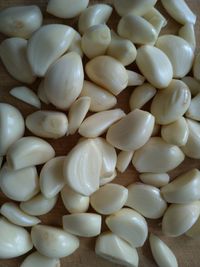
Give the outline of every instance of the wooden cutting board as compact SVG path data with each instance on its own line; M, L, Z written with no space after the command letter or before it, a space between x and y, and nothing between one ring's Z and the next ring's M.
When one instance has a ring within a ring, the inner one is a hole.
M200 255L199 251L200 247L200 237L194 240L184 236L177 238L168 238L163 236L161 232L161 220L148 220L149 227L149 231L158 234L173 250L177 257L180 267L200 267ZM63 267L111 267L118 266L120 265L113 264L100 258L95 255L94 250L95 238L81 238L81 244L79 249L72 255L61 260ZM22 112L24 117L37 110L30 106L16 99L9 95L9 90L13 87L21 84L9 76L0 61L0 102L4 102L9 103L17 107ZM6 7L17 5L37 4L42 9L44 16L44 24L57 22L70 25L77 26L77 19L71 20L58 19L45 13L47 2L47 0L0 0L0 10ZM57 155L66 155L76 143L79 137L77 133L76 135L62 138L55 141L48 140L54 147ZM40 217L43 223L55 226L61 226L61 219L63 215L68 214L59 198L56 208L48 214ZM140 261L139 267L155 267L156 265L151 255L148 240L141 249L138 249ZM131 165L128 170L123 174L118 173L118 175L115 182L125 185L125 186L137 180L137 174ZM195 160L187 159L179 167L170 173L172 178L181 173L195 167L200 168L200 160ZM180 26L169 17L163 9L160 3L157 4L158 8L168 20L168 26L164 29L163 33L172 33L176 34ZM118 96L118 106L122 108L129 113L128 100L133 88L128 88ZM0 260L0 267L18 267L26 256L22 256L11 260ZM187 0L188 4L195 13L200 15L200 0ZM197 17L196 31L197 45L197 51L199 50L200 42L200 17ZM119 18L114 11L112 17L108 23L111 28L115 29ZM0 193L0 206L7 200L1 191ZM101 1L94 0L90 3L111 3L113 0ZM36 91L39 82L39 79L30 87ZM52 106L48 106L43 104L41 109L54 109ZM0 41L4 40L6 36L0 35ZM134 64L127 68L131 69L135 68ZM32 135L27 130L26 135ZM105 226L102 227L106 230Z

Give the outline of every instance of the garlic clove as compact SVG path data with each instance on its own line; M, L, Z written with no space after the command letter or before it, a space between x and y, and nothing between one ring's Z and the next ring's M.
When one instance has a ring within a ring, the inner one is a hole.
M187 23L183 25L180 29L178 33L180 37L181 37L186 41L189 43L193 50L194 51L196 47L196 40L194 28L194 24L190 23Z
M69 47L68 52L74 52L78 54L78 56L79 54L81 58L83 57L83 53L81 45L81 35L77 32L79 31L75 31L75 34L73 38Z
M200 234L200 216L195 223L193 225L185 234L190 237L193 238L198 238Z
M140 74L137 73L133 71L127 70L128 80L128 86L135 86L142 85L144 83L145 79L145 77Z
M156 31L157 35L158 36L159 36L161 29L167 25L167 21L166 19L156 8L152 7L148 12L143 15L143 16L149 23L153 25Z
M199 93L193 98L192 99L190 105L185 115L187 116L185 117L187 117L194 120L200 121L200 114L199 110L200 100L200 93Z
M181 79L189 88L192 96L196 96L199 92L200 94L200 82L193 77L189 76L186 76Z
M141 173L139 176L140 179L143 183L154 186L155 187L161 187L167 185L169 183L170 179L169 175L166 173Z
M101 176L100 179L100 186L102 186L108 183L109 183L114 180L117 176L117 172L115 169L114 172L109 176Z
M193 75L195 79L199 81L200 79L200 53L196 54L193 64Z
M37 94L39 99L44 103L46 104L50 104L49 100L47 98L44 85L44 79L42 79L37 90Z
M122 173L125 172L132 159L134 152L135 151L120 151L119 155L118 153L116 168L117 166L117 170Z
M33 252L33 253L26 257L25 259L20 266L21 267L31 267L35 266L40 267L60 267L60 261L59 259L55 259L49 258L45 256L44 256L37 252Z

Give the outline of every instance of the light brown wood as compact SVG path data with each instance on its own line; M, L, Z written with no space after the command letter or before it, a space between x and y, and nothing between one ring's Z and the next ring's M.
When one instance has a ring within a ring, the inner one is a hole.
M167 238L162 235L160 226L162 222L159 220L148 220L149 226L149 230L159 235L173 250L177 257L180 267L200 267L200 255L199 251L200 245L200 238L193 240L185 236L178 238ZM61 260L62 266L77 267L111 267L118 266L102 259L95 255L94 250L95 238L89 239L81 238L81 246L74 254ZM10 77L1 63L0 64L0 102L6 102L12 104L21 110L25 118L29 114L36 110L28 105L16 99L9 95L9 90L14 86L20 85L20 83ZM77 24L77 18L71 21L67 20L58 19L45 13L47 0L0 0L0 10L6 7L17 5L35 4L41 7L44 14L44 24L58 22L72 25L76 28ZM57 155L66 155L78 140L79 136L77 135L62 138L55 141L47 140L54 146ZM57 226L61 226L61 221L62 215L66 214L67 212L63 206L60 198L56 207L53 211L46 215L41 217L42 223ZM143 248L138 249L140 261L139 267L155 267L156 265L151 255L148 242L147 240ZM119 173L115 182L125 185L127 185L136 180L138 175L131 165L128 170L123 174ZM172 178L181 173L194 167L200 168L200 161L196 160L186 159L183 164L173 171L170 174ZM166 17L168 21L168 25L163 32L176 34L178 29L180 26L171 19L165 12L160 3L158 3L158 8ZM128 100L133 88L127 88L118 98L118 104L117 106L122 108L127 112L129 111ZM26 255L16 259L8 260L0 260L0 267L18 267L26 256ZM198 15L200 15L200 0L188 0L187 2L193 11ZM200 19L198 16L196 27L197 47L197 51L199 50L200 42ZM108 23L111 28L115 29L119 18L114 11L112 17ZM6 201L8 201L1 191L0 194L0 205ZM30 87L36 91L38 85L39 79ZM94 0L90 3L102 2L107 3L111 3L113 0L101 1ZM41 109L55 109L51 106L48 106L43 104ZM7 37L0 34L0 42ZM128 67L130 69L135 68L134 64ZM26 135L32 135L27 130Z

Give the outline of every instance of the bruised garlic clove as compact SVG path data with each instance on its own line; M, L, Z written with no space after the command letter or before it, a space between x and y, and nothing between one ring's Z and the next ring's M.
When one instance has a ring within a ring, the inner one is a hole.
M46 73L51 64L57 60L62 54L66 52L70 45L72 41L75 34L74 29L69 26L60 24L51 24L43 26L37 31L32 35L28 42L28 46L27 51L28 60L35 75L40 76L38 77L43 77Z
M155 187L160 187L164 186L169 183L170 179L169 175L166 173L143 173L139 175L140 180L144 183L150 185L154 186Z
M193 75L196 80L200 81L200 53L199 53L197 54L196 54L193 64Z
M26 121L26 127L34 134L41 137L47 138L51 138L56 139L66 135L66 134L68 130L68 121L67 117L64 113L56 111L45 111L41 110L33 113L27 116Z
M116 166L118 171L122 173L125 172L132 159L133 155L134 152L132 151L121 151L118 155L117 159L117 163Z
M37 94L39 98L42 102L46 104L50 104L49 100L47 98L44 85L44 79L42 79L39 85L37 92Z
M49 160L55 156L55 152L52 146L44 140L40 138L30 136L28 137L24 137L15 142L9 149L7 153L7 161L9 165L10 166L15 170L21 169L29 166L38 165L44 163Z
M25 259L20 266L21 267L30 267L34 266L41 267L60 267L60 260L58 259L54 259L44 256L37 252L33 252L33 253L26 257Z
M34 82L36 78L31 69L27 59L27 40L20 38L8 38L10 39L5 39L0 45L0 57L5 67L9 74L17 80L26 83L30 84Z
M94 114L88 117L84 120L80 126L79 130L79 134L85 137L90 138L98 137L99 136L106 132L106 131L111 125L125 116L125 113L120 109L114 109L112 110L102 111Z
M127 70L128 80L128 86L135 86L142 85L144 83L145 79L145 77L140 74L137 73L133 71Z
M15 37L19 37L27 39L31 36L33 32L34 32L41 27L43 18L42 15L41 11L39 7L35 5L32 5L28 6L20 6L10 7L5 9L0 12L0 32L5 34L6 35Z
M198 219L193 225L185 234L190 237L194 238L198 238L200 234L200 216Z
M200 101L200 93L199 93L193 98L192 99L190 105L185 115L187 116L185 117L187 117L194 120L200 121L200 113L199 109Z
M74 52L80 55L81 59L83 56L83 52L81 46L81 35L76 31L75 30L75 34L73 38L69 47L68 52Z
M109 176L101 176L100 179L100 186L102 186L108 183L109 183L115 179L117 175L117 171L115 169L114 172Z
M126 151L132 151L137 149L143 146L149 139L151 135L154 125L155 118L148 112L137 109L136 109L124 117L119 121L114 124L109 128L106 136L106 140L112 145L117 148Z
M193 50L194 51L196 47L196 40L194 28L194 24L190 23L187 23L181 27L178 34L179 34L179 36L183 38L183 39L189 43Z
M81 14L79 18L78 25L79 32L82 34L90 27L94 26L95 25L103 24L107 22L112 12L112 7L108 5L104 4L95 4L86 8Z
M52 258L62 258L67 256L73 253L79 246L79 242L78 238L66 232L60 228L44 225L38 225L33 227L31 231L31 237L34 245L38 252L47 257Z
M48 100L54 105L58 108L63 109L68 109L71 105L76 99L79 95L82 89L84 77L83 67L81 58L76 52L71 52L66 54L57 60L48 70L45 77L45 90Z
M199 92L200 94L200 82L193 77L189 76L186 76L181 79L189 88L192 96L196 96Z

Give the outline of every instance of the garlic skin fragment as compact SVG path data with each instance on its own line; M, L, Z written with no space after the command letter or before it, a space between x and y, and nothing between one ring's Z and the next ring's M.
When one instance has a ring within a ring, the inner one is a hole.
M118 153L116 168L117 166L117 170L122 173L125 172L132 159L134 152L135 151L120 151L119 155Z
M186 76L181 79L189 88L192 96L196 96L199 92L200 94L200 82L193 77L189 76Z
M193 65L193 75L196 80L200 81L200 53L198 53L195 57Z
M33 253L26 257L25 259L20 266L21 267L31 267L35 266L40 267L60 267L60 261L59 259L55 259L49 258L45 256L44 256L37 252L33 252Z
M193 50L194 51L196 47L196 39L195 35L194 24L190 23L187 23L180 28L178 33L180 37L181 37L186 41L189 43Z
M49 100L47 98L44 85L44 79L42 79L38 87L37 92L38 98L44 103L48 105L49 104L50 104Z
M62 258L67 256L73 253L79 246L79 242L78 238L66 232L60 228L44 225L36 225L38 226L33 226L33 227L31 231L31 237L34 245L38 252L47 257L52 258Z
M200 216L195 223L193 225L185 234L190 237L193 238L198 238L200 234Z
M33 32L40 28L42 24L43 18L41 11L39 7L35 5L32 5L28 6L19 6L11 7L4 9L0 12L0 32L6 35L13 37L19 37L27 39L31 36Z
M44 83L46 95L49 101L55 106L60 109L68 109L71 105L76 99L79 95L82 89L84 79L84 75L82 61L81 57L75 52L71 52L66 54L57 60L48 70L46 74Z
M68 52L74 52L80 55L81 59L83 56L83 52L81 46L81 35L77 32L79 31L75 31L75 34L73 38L69 47Z
M200 100L200 93L198 93L195 97L191 99L191 102L189 107L185 115L189 118L197 121L200 121L200 114L199 110Z
M44 77L46 73L51 64L55 62L60 56L66 52L70 45L72 41L75 34L74 29L69 26L60 24L51 24L43 26L37 31L32 35L28 42L27 52L28 60L34 74L40 77Z
M157 188L167 185L169 183L170 179L169 175L166 173L141 173L139 176L140 179L143 183L154 186L155 187L159 187Z
M178 267L178 263L176 258L174 254L170 248L160 239L155 235L151 233L149 238L150 246L153 256L158 266L163 267Z
M4 218L0 215L0 237L1 235L0 244L0 259L9 259L17 257L27 253L29 251L33 248L33 246L30 235L27 230L19 226L13 224L9 222Z

